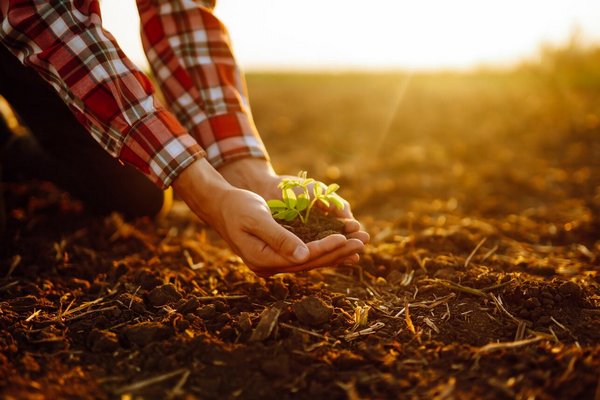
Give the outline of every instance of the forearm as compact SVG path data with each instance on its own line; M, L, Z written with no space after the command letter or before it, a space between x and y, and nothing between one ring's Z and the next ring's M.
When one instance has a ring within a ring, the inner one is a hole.
M208 223L214 223L215 216L219 214L219 207L222 203L223 198L227 192L233 189L233 186L226 181L205 159L199 159L193 163L178 175L173 182L173 187L175 191L184 201L196 215Z
M213 3L208 1L178 0L163 1L149 0L137 0L142 26L142 41L150 64L168 103L181 122L205 149L210 163L216 168L233 161L245 158L268 159L268 155L252 119L244 78L234 56L226 28L212 13L210 7L199 6L198 3Z
M167 110L160 105L154 96L151 82L124 55L110 34L102 29L98 4L95 0L81 3L69 2L30 2L2 1L0 41L25 64L32 67L48 82L52 85L78 119L106 151L123 161L134 165L160 186L168 186L172 179L196 159L205 155L198 144Z

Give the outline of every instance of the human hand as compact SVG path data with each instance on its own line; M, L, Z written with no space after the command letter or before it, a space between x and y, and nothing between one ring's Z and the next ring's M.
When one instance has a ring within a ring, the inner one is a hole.
M235 186L249 190L260 195L266 200L281 198L281 190L278 186L283 179L300 179L296 176L280 175L276 174L268 161L260 159L250 158L245 158L226 164L218 170L228 182ZM365 244L369 242L370 238L368 233L362 229L360 224L353 216L350 205L345 199L341 198L343 208L338 208L331 204L330 207L326 207L320 202L316 203L318 207L344 221L346 237L358 239ZM319 184L326 188L326 185L320 182L314 184ZM312 187L309 187L309 193L312 193ZM354 258L358 261L358 257Z
M184 170L173 183L174 189L198 216L212 226L230 246L256 274L263 277L283 272L297 272L327 266L332 266L345 262L357 262L357 253L363 250L364 243L356 238L347 238L342 235L332 235L320 240L305 244L297 237L274 221L265 200L257 194L231 186L203 159L197 161Z

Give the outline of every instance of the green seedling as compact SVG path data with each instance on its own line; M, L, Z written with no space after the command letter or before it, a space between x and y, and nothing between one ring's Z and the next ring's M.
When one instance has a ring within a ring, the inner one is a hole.
M311 178L307 178L307 171L300 171L297 178L287 178L282 180L278 186L282 193L282 200L277 199L269 200L267 203L274 218L287 221L291 221L298 217L305 224L308 222L311 211L316 204L320 203L327 207L333 205L339 209L343 209L344 205L340 196L335 193L339 188L339 185L334 183L326 187L322 184Z

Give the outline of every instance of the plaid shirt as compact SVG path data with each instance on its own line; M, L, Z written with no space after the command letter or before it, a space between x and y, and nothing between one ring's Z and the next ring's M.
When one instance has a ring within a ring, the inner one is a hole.
M53 86L78 119L110 155L135 166L161 187L167 187L180 172L199 157L205 157L216 168L229 161L244 157L269 158L252 120L243 78L233 56L227 30L212 13L215 1L173 0L136 0L142 24L142 41L153 72L174 115L165 109L156 98L151 82L122 52L113 36L102 28L98 0L59 1L23 0L1 0L0 5L0 41L25 64L32 67Z

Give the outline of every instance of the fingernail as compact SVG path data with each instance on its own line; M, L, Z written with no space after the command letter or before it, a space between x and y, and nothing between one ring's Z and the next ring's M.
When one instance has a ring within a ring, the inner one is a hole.
M309 251L307 247L302 245L298 245L295 250L293 254L293 258L298 261L302 261L306 259L306 258L309 254Z

